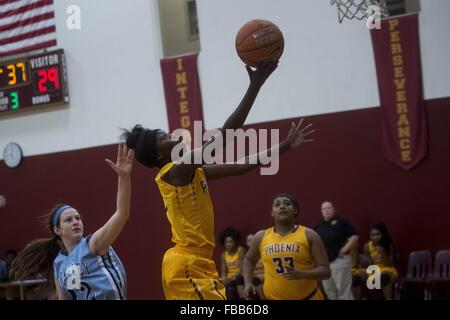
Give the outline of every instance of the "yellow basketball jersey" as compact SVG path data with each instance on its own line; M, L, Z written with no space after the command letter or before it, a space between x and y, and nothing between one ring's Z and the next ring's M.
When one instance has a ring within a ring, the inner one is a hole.
M374 263L378 265L382 265L381 252L379 252L377 248L373 243L374 242L370 241L368 243L368 250L370 255L373 262Z
M295 231L283 236L275 232L273 227L266 230L260 246L260 252L264 267L264 272L265 280L263 288L264 294L267 299L276 300L301 300L306 298L315 300L323 298L321 293L317 288L319 283L315 280L309 280L305 279L299 280L286 280L283 276L287 267L294 267L297 269L309 269L314 268L314 263L310 253L310 248L309 243L306 237L304 226L298 226Z
M369 253L374 264L377 265L382 273L389 273L391 277L391 281L392 281L398 278L398 273L395 267L389 265L383 264L381 253L379 252L378 251L377 247L374 245L372 241L368 241L368 247Z
M227 269L227 278L232 278L240 272L241 265L240 256L241 251L245 249L239 246L237 251L236 251L234 255L230 255L227 251L225 251L224 258Z
M158 186L167 210L167 216L172 228L172 240L176 245L193 249L204 249L211 252L215 246L214 227L214 214L205 175L202 168L196 169L194 177L190 183L184 186L178 187L169 184L161 179L176 163L172 162L165 165L159 172L155 180Z

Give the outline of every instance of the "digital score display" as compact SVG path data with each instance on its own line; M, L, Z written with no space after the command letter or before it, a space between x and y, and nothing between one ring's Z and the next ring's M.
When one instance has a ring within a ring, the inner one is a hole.
M42 106L68 103L69 99L67 81L67 75L64 52L61 48L55 51L32 56L17 60L4 62L0 62L0 115L8 114L17 111L29 110Z

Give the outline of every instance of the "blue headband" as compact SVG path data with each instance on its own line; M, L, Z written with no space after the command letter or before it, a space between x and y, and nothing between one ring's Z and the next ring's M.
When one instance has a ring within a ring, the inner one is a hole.
M69 208L73 208L72 206L68 205L63 205L59 207L53 214L52 220L53 226L56 226L60 216L64 210L68 209Z

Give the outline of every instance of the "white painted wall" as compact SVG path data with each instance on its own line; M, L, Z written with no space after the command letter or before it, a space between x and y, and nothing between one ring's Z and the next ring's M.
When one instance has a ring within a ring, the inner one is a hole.
M200 58L200 70L206 127L220 126L225 118L238 103L247 85L247 77L243 65L235 53L234 41L236 33L245 22L257 18L268 19L277 24L284 33L285 41L285 51L278 68L263 89L248 119L250 123L268 121L292 117L357 109L380 105L372 46L369 31L362 21L347 21L338 25L336 8L330 6L329 0L231 0L225 1L197 0L202 50ZM420 22L425 95L427 99L450 96L450 20L446 17L450 10L450 0L422 0Z
M430 99L445 97L450 96L450 20L448 16L450 13L450 1L446 0L421 0L421 6L420 25L422 66L425 98Z
M301 116L365 108L379 105L377 84L370 35L363 22L353 21L338 25L336 9L329 6L329 0L197 0L202 50L199 62L206 128L219 127L239 102L248 84L247 74L234 49L234 38L238 30L246 21L256 18L265 18L276 22L284 33L286 44L280 66L262 90L247 122L252 123ZM159 28L156 0L57 0L55 4L59 47L66 50L71 103L67 108L20 114L7 117L0 117L0 152L9 141L19 142L26 156L78 149L115 143L120 132L119 127L129 128L136 123L168 129L159 59L161 55ZM450 20L446 17L450 9L450 0L422 0L420 21L425 97L429 99L450 96ZM66 29L66 8L71 4L79 5L82 13L82 29L76 32Z
M66 108L56 110L52 109L42 112L23 113L12 117L0 118L0 152L9 141L16 141L22 146L25 156L69 150L109 144L116 142L120 133L119 127L128 128L137 123L144 123L148 126L167 128L167 124L164 95L159 60L160 51L155 16L156 5L153 1L141 0L58 0L54 2L57 25L58 47L64 48L66 55L69 83L70 105ZM71 31L66 28L67 7L74 4L80 6L82 19L81 30Z

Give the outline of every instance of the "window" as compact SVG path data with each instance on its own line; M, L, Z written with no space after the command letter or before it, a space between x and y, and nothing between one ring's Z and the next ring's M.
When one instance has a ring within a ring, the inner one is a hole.
M188 37L190 41L197 40L199 39L199 31L198 24L197 11L196 4L195 0L186 0L186 5L188 28Z
M194 0L158 0L158 6L160 22L161 38L163 53L163 57L169 57L191 53L200 51L199 31L197 14L196 1Z
M387 8L389 12L390 16L394 16L408 13L419 12L420 10L420 1L418 0L386 0Z

